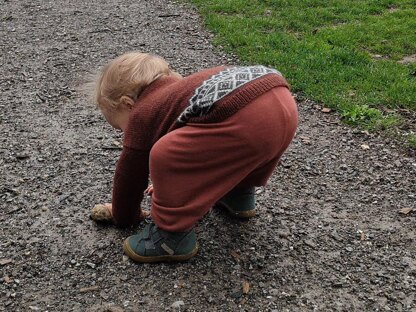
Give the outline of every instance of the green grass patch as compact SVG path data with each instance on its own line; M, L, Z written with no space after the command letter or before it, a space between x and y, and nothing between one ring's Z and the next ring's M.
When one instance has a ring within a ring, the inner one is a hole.
M398 116L382 113L386 109L406 108L416 111L416 63L404 64L399 61L405 57L416 53L416 3L412 0L257 0L191 0L203 15L207 26L216 34L214 43L222 46L228 51L235 53L244 64L261 64L273 67L281 71L292 85L292 90L308 98L337 110L348 123L369 128L382 128L390 127L398 122Z
M416 135L412 134L413 135L409 135L408 140L408 142L411 148L412 147L414 149L416 149Z

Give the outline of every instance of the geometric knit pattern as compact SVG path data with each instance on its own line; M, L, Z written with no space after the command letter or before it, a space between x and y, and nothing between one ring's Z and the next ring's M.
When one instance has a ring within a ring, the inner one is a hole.
M196 89L194 94L190 100L188 106L180 115L177 120L178 123L185 124L192 117L200 117L208 113L215 103L216 102L238 88L252 81L265 75L273 73L282 76L282 74L277 70L268 68L264 66L258 65L259 66L236 67L231 67L224 70L204 81L201 86Z

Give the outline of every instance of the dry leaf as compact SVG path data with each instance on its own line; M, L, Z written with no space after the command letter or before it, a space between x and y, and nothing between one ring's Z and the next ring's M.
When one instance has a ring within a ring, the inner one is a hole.
M12 282L12 279L6 275L5 277L4 275L4 282L8 284Z
M242 286L243 295L244 294L248 294L250 289L249 283L245 281L243 281Z
M323 107L325 108L322 108L321 112L326 113L332 112L331 111L331 109L329 108Z
M361 231L360 237L361 241L365 240L365 234L362 232Z
M362 143L361 148L365 150L370 149L369 145L365 144L363 144Z
M230 253L230 254L236 261L240 261L241 259L240 255L238 255L236 251L232 250Z
M399 212L403 214L408 214L413 211L413 208L402 208Z

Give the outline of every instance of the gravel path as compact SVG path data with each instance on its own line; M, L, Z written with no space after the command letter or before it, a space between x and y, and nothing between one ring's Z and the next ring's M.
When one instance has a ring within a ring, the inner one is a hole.
M407 155L391 141L348 128L340 123L335 115L322 113L319 107L307 101L299 101L301 119L298 133L269 186L258 191L259 216L248 222L236 222L221 211L213 210L198 224L199 241L202 248L198 256L183 264L136 265L123 257L121 247L123 239L138 229L122 230L98 225L89 220L89 210L96 203L110 200L112 177L119 152L120 134L109 127L101 116L76 90L88 74L122 52L138 49L162 55L182 74L233 61L214 49L210 43L211 36L200 27L200 19L192 9L161 0L65 1L1 1L0 143L0 311L350 311L416 311L416 205L416 159Z

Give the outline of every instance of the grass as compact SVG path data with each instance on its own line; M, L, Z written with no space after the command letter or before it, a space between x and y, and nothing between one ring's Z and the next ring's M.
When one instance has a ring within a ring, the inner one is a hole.
M347 123L364 127L368 129L384 129L399 124L399 114L384 112L402 108L416 111L416 63L404 64L400 62L404 57L416 54L416 3L412 0L240 0L190 0L199 9L205 20L206 25L216 34L214 43L223 46L225 50L236 54L244 64L262 64L276 68L282 72L292 86L293 91L324 105L336 109Z
M410 136L409 134L408 142L410 146L411 147L416 150L416 135L412 134Z

